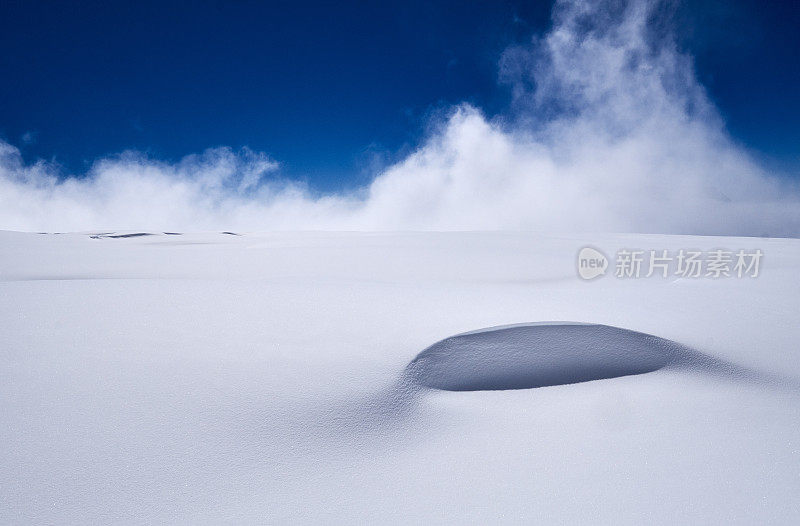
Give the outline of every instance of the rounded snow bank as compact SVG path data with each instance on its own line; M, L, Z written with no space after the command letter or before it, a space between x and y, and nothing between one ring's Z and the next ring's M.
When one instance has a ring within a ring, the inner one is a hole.
M629 330L603 325L561 322L551 322L490 328L449 337L425 349L409 365L406 372L417 385L443 390L458 391L519 389L568 384L652 372L670 363L682 346L672 341Z

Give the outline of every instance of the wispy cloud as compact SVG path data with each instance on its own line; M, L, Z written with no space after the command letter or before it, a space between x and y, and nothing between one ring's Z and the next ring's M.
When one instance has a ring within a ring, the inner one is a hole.
M522 229L556 231L607 231L800 236L800 191L795 183L772 177L729 137L717 112L694 75L691 58L681 53L656 17L655 4L641 0L626 3L569 1L557 2L552 29L526 46L507 49L500 62L501 80L513 86L514 102L508 116L488 120L477 107L459 105L412 154L377 175L368 186L350 194L312 195L303 185L279 179L279 165L262 153L215 148L170 164L135 153L98 160L87 174L67 178L48 162L25 163L16 147L0 142L0 228L26 230L157 229L193 230L222 229L258 230L271 229Z

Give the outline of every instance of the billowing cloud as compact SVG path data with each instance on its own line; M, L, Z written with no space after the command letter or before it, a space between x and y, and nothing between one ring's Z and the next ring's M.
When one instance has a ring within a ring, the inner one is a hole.
M0 228L23 230L164 229L181 230L239 229L465 230L516 229L551 231L601 231L800 236L800 190L794 182L772 176L728 136L719 115L695 77L691 58L681 53L658 20L653 2L634 0L626 3L571 0L556 3L552 28L529 45L506 50L500 62L500 78L513 88L514 100L507 115L490 119L470 105L457 106L412 154L377 175L368 186L348 194L314 195L301 185L279 178L279 165L262 153L217 148L168 164L134 153L99 160L83 177L62 177L56 167L44 162L25 164L17 148L0 142Z

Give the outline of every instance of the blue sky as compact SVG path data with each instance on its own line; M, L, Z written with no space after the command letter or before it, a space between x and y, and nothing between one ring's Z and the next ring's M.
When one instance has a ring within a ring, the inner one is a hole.
M465 100L491 116L509 112L510 88L498 82L498 60L506 47L526 42L549 26L551 5L547 2L318 2L59 2L5 1L0 8L0 72L0 138L20 148L27 162L40 158L58 162L70 173L83 174L95 159L132 148L169 162L214 146L249 147L280 162L282 175L305 180L323 192L367 183L378 166L394 162L418 145L433 114ZM711 2L684 3L673 9L678 42L696 61L697 76L723 116L733 138L754 152L766 164L794 170L800 165L800 67L796 66L800 43L800 8L797 3Z

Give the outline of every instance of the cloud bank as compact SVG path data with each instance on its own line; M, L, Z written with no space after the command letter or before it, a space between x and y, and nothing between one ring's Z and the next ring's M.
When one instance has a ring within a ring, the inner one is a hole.
M721 118L696 79L691 58L680 52L659 17L659 5L644 0L587 2L573 0L556 2L551 29L527 46L508 48L500 60L500 79L513 89L513 102L508 114L490 119L470 105L456 106L411 155L376 175L368 186L347 194L315 195L300 184L281 179L279 164L262 153L217 147L170 164L134 152L99 160L81 177L65 177L55 165L40 161L27 165L16 147L0 141L0 228L25 231L138 230L473 230L600 231L783 236L800 236L800 190L795 183L773 177L728 136Z

